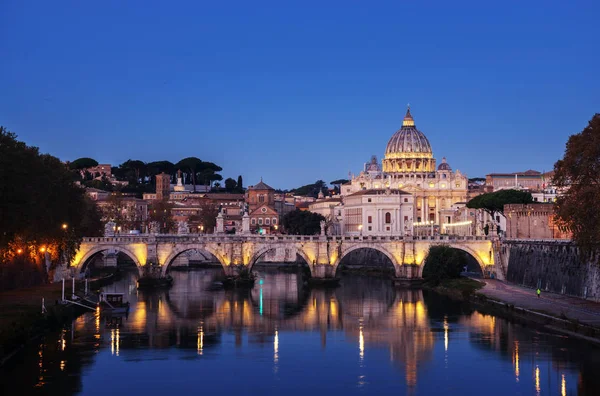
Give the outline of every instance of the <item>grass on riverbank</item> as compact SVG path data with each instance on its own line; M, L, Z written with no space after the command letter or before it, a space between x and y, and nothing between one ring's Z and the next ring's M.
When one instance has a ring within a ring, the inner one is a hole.
M467 300L472 294L474 294L486 284L483 283L470 278L460 277L461 278L445 279L441 280L438 284L431 284L426 281L423 285L425 287L433 290L439 293L447 295L454 298Z

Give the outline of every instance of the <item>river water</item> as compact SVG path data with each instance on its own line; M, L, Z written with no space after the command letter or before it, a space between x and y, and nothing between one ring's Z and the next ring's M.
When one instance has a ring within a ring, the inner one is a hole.
M136 275L131 273L103 290L125 293L132 309L117 329L106 326L107 319L90 312L74 320L71 327L47 336L36 345L31 346L1 369L2 395L133 395L227 394L236 395L551 395L600 395L600 350L578 340L546 333L493 316L483 314L463 303L457 303L430 292L395 288L385 279L344 275L341 287L331 290L305 288L299 272L259 271L260 279L251 291L206 291L220 271L216 268L186 272L173 272L174 286L168 291L146 293L136 290Z

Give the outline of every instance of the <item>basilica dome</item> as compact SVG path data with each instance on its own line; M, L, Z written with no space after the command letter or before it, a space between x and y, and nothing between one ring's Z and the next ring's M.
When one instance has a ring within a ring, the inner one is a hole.
M436 169L431 146L425 135L415 127L415 123L409 108L408 108L401 127L390 139L387 145L383 162L383 170L387 173L434 173Z
M425 135L415 127L414 120L410 112L410 108L408 108L401 128L392 136L387 145L385 155L386 158L402 157L407 157L403 154L414 153L421 153L432 154L431 146Z
M438 170L441 171L450 171L452 170L450 166L447 162L445 157L443 157L442 162L438 167Z

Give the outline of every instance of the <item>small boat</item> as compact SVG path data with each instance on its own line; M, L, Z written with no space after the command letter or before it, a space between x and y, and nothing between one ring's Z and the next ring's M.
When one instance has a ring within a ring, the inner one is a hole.
M173 282L173 278L169 275L163 277L143 277L137 280L137 285L138 289L164 288L172 287Z
M124 293L101 293L100 296L99 304L101 312L112 313L110 314L128 313L130 306L129 302L124 302Z

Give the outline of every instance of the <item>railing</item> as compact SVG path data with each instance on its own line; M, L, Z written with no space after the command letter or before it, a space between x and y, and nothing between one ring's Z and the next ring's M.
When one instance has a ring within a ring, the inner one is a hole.
M162 234L154 235L145 234L141 235L124 235L101 237L87 237L83 238L82 242L89 243L140 243L171 242L179 243L184 242L219 242L230 241L235 242L239 241L270 242L304 242L317 241L346 242L350 241L369 242L421 241L450 242L489 241L492 239L482 236L453 236L449 235L435 236L408 236L410 237L384 235L386 236L376 236L372 235L364 236L351 236L347 235L339 236L323 236L315 235L311 236L301 235L226 235L207 234L203 235L193 234L186 235ZM555 242L558 240L528 240L528 242L547 242L551 241ZM525 242L525 240L519 241L515 240L515 242Z

